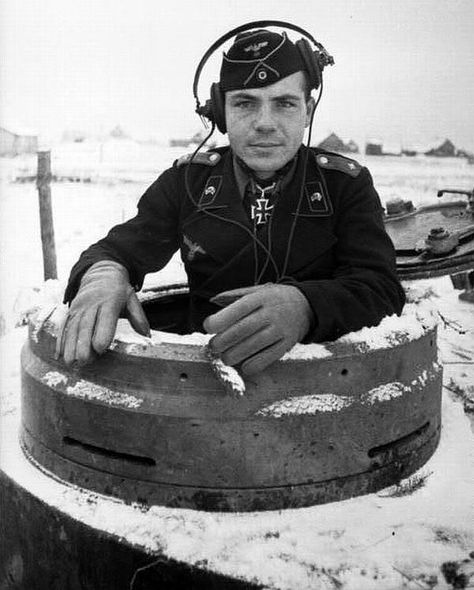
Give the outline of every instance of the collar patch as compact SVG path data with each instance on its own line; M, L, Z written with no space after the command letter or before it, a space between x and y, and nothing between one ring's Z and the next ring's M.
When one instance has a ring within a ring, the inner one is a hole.
M306 199L310 214L314 216L328 216L333 213L333 209L331 201L328 195L324 191L323 187L319 181L313 181L307 183L305 186Z
M223 177L219 175L220 176L210 176L207 181L199 200L199 206L207 206L212 204L216 198L221 188L222 184Z

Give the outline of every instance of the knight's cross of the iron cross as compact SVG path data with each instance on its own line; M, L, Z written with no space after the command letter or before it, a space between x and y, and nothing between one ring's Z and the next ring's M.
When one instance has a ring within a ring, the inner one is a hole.
M251 206L251 216L253 220L255 220L256 225L266 224L270 218L274 206L270 203L268 197L256 198L256 204Z

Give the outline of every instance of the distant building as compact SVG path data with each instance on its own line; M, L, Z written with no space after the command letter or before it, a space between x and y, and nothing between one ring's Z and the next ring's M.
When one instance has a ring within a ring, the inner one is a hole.
M458 149L456 153L456 156L462 158L466 158L469 164L474 164L474 153L468 151L464 149Z
M38 135L30 131L16 129L4 127L0 127L0 156L14 156L25 153L35 153L38 149Z
M371 139L366 142L365 151L366 155L391 156L400 156L402 151L400 145L395 143L386 143L380 139Z
M356 143L352 140L346 143L338 136L334 133L332 133L318 144L317 147L325 150L330 151L344 153L358 153L359 149Z
M129 137L128 135L120 125L116 125L110 132L110 137L112 137L116 139L128 139Z
M359 153L359 148L356 142L352 140L349 140L349 141L346 145L348 149L347 151L350 153Z
M454 157L457 155L455 145L448 139L447 139L438 146L431 149L425 152L425 155L429 156L442 157Z
M365 154L368 155L382 155L383 151L383 144L381 140L370 140L366 142L365 150Z

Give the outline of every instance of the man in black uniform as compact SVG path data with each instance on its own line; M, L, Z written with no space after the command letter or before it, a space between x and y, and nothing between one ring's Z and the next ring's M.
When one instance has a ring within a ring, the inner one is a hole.
M72 269L64 300L71 306L58 341L57 354L67 362L87 362L107 349L113 338L118 317L125 312L133 327L142 334L149 334L149 325L134 292L141 288L145 274L162 269L179 248L188 277L190 292L189 331L203 331L214 334L209 346L228 364L238 366L245 375L258 372L279 358L297 342L309 343L335 339L350 331L378 324L384 316L402 312L404 293L396 275L394 248L383 226L381 204L367 169L342 156L302 145L305 129L311 122L315 105L310 89L317 87L307 55L285 35L259 28L239 34L223 59L219 84L213 85L213 106L219 129L227 131L230 146L180 159L148 188L139 203L136 217L112 229L107 236L86 250Z

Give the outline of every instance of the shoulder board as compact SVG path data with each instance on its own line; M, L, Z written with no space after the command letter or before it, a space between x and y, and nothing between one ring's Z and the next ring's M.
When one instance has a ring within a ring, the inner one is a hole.
M323 168L341 171L353 177L357 177L363 167L356 161L336 154L316 154L316 160L319 166Z
M221 158L220 154L216 152L199 152L193 157L193 153L189 153L182 156L176 161L176 166L179 167L189 163L192 157L192 162L192 164L198 164L210 166L213 166L217 164Z

